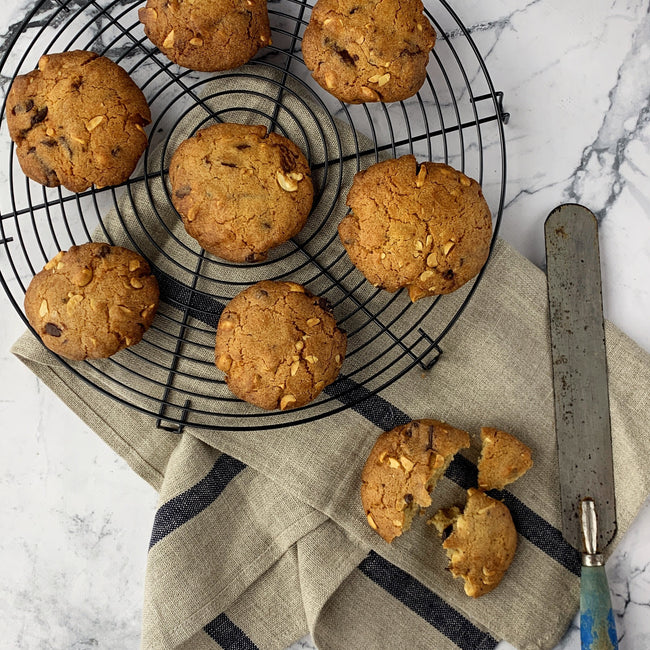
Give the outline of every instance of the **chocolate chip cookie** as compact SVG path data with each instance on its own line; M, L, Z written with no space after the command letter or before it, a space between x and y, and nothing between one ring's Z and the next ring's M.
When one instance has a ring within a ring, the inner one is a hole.
M49 187L63 186L74 192L81 192L93 185L100 187L120 184L128 179L147 145L147 137L143 127L151 122L150 110L142 92L121 67L105 57L86 51L72 51L42 56L35 71L16 77L8 95L6 111L9 133L16 146L17 157L24 173L30 178Z
M217 367L225 373L228 387L238 397L261 408L285 410L300 407L315 399L322 390L336 379L344 359L346 348L346 335L338 328L325 300L311 294L301 285L291 282L262 281L243 291L228 303L221 316L216 333L215 359Z
M152 322L158 306L159 290L157 282L146 260L136 253L127 249L102 243L92 242L70 248L67 252L60 252L33 278L26 291L24 303L26 315L31 325L51 351L69 359L78 360L109 357L125 347L134 345L140 341Z
M517 533L509 510L505 504L486 495L477 489L471 488L468 492L468 498L463 512L456 508L439 511L431 521L441 534L451 525L453 530L443 543L450 560L449 569L454 577L461 577L465 580L464 589L467 595L476 598L493 590L501 581L514 557L517 545Z
M259 49L272 43L266 0L148 0L145 7L139 10L139 18L144 27L146 35L156 47L172 61L184 67L199 71L216 71L232 69L242 65L251 59Z
M400 158L380 162L356 174L347 198L351 211L341 222L338 229L341 240L351 260L372 284L391 292L407 286L412 302L427 296L450 293L463 285L478 273L487 260L492 234L491 215L479 184L446 164L426 162L418 166L414 156L407 155Z
M380 435L370 453L362 473L361 497L368 523L388 543L410 528L413 517L420 509L429 507L432 502L430 494L457 452L470 446L469 434L442 422L424 419L410 422Z
M424 83L429 55L435 44L436 34L428 19L424 16L422 0L318 0L313 10L302 41L302 51L305 64L319 84L337 98L347 103L392 102L405 99L415 94Z
M215 255L234 262L254 262L266 259L268 250L290 239L302 229L312 206L313 188L309 166L300 149L288 139L275 133L267 133L266 127L225 123L211 126L201 130L181 144L172 157L169 173L173 204L181 215L187 232L198 241L203 248Z
M481 427L482 453L478 463L478 485L481 490L502 489L525 474L533 465L531 449L513 435L495 428Z

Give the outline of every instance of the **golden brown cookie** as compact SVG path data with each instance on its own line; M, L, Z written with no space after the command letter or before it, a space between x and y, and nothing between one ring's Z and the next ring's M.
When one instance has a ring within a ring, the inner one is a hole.
M126 347L138 343L152 322L158 306L159 294L158 284L146 260L136 253L127 249L102 243L92 242L70 248L67 252L59 252L32 280L26 291L24 303L26 315L30 323L50 350L66 358L77 360L108 357Z
M148 0L145 7L139 10L139 18L144 27L146 35L156 47L172 61L184 67L199 71L216 71L232 69L241 66L252 58L259 49L272 43L266 0Z
M173 155L170 165L170 178L173 204L181 215L187 232L207 250L215 255L234 262L254 262L266 259L268 250L290 239L302 229L312 206L313 188L309 166L300 149L288 139L275 133L267 133L266 127L225 123L211 126L201 130L181 144Z
M478 487L483 490L502 489L525 474L533 465L531 449L512 435L494 428L481 427L482 453L478 463Z
M337 98L347 103L392 102L412 97L425 82L429 52L435 46L436 34L428 19L424 16L422 0L318 0L313 10L302 40L302 51L305 64L319 84Z
M16 144L16 152L23 172L32 179L49 187L64 186L74 192L81 192L93 185L100 187L120 184L128 179L147 145L147 137L143 127L151 122L150 110L142 92L121 67L105 57L84 50L41 56L38 69L15 79L8 95L6 113L10 136Z
M400 158L380 162L356 174L347 199L351 211L339 224L339 235L353 263L373 285L393 292L407 286L412 302L427 296L449 293L457 289L477 274L487 260L491 238L491 215L478 183L445 164L426 162L417 167L415 156L407 155Z
M459 450L471 446L468 433L441 422L427 419L413 421L380 435L370 453L362 473L361 499L369 524L385 541L390 542L410 527L413 517L420 508L428 508L431 504L431 492L455 455Z
M324 388L336 379L344 359L346 348L346 335L338 328L325 300L310 293L301 285L291 282L262 281L243 291L230 301L221 315L216 334L215 358L217 367L225 373L228 387L238 397L261 408L286 410L303 406L317 397Z
M429 522L434 524L441 534L448 526L453 524L453 530L443 543L450 560L449 569L454 577L462 577L465 582L464 588L467 595L476 598L493 590L501 581L514 557L517 545L517 533L509 509L501 502L494 499L471 487L468 491L468 499L463 513L457 508L439 511Z

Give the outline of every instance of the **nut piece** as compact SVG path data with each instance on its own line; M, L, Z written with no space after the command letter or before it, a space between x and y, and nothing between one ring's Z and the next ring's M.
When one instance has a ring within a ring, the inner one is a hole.
M443 247L443 252L446 257L455 245L455 243L451 241L448 241Z
M432 253L428 255L426 262L428 267L436 267L438 264L437 254L433 251Z
M367 86L363 86L359 89L361 93L367 101L379 101L379 95L372 89Z
M468 177L463 174L460 174L460 176L459 180L460 184L466 187L472 186L471 185L471 181Z
M139 260L131 260L129 263L129 272L133 272L139 268L140 268L140 264Z
M77 273L73 279L74 283L78 286L81 287L85 286L89 284L93 277L93 272L91 268L85 267L78 273Z
M49 313L47 301L46 300L42 300L39 310L39 315L40 317L44 317Z
M297 191L298 187L298 182L292 178L279 171L276 174L276 178L278 183L282 189L288 192L292 192Z
M368 81L371 83L378 83L382 75L378 74L377 74L368 78Z
M414 464L410 459L405 456L401 455L399 460L401 464L407 472L409 472L413 469L414 465Z
M90 132L91 132L104 121L105 117L106 116L100 115L91 119L86 125L86 129Z
M140 289L144 286L141 280L138 278L134 277L130 279L130 285L135 289Z
M395 458L391 457L390 459L389 457L388 463L391 468L396 469L400 467L400 463Z
M317 325L321 322L320 319L321 318L311 318L307 320L307 324L309 327L313 327Z
M194 205L189 210L186 216L186 217L189 223L195 219L199 209L198 206Z
M280 404L280 408L281 410L285 410L288 408L297 401L294 395L290 394L285 394L281 399Z
M221 319L219 322L218 326L221 330L228 331L234 329L235 325L235 324L232 320L228 319Z
M229 355L224 353L220 355L216 362L217 367L224 372L228 372L232 365L232 359Z
M420 281L425 282L436 274L432 271L428 270L422 273L419 277Z
M294 361L291 366L290 371L291 376L295 376L296 375L300 365L300 361Z
M290 282L286 282L285 284L287 285L290 292L306 293L305 292L305 290L303 286L296 283Z
M368 513L367 516L367 520L369 525L375 530L377 530L378 529L377 525L374 520L370 513Z
M174 30L172 29L164 40L163 45L164 48L170 48L173 46L174 42Z
M335 362L338 364L342 363L341 362L341 357L338 353L335 357Z
M416 178L416 186L417 188L421 188L424 184L427 174L427 169L425 165L423 164L420 168L419 172Z
M191 45L195 45L193 46L199 47L203 46L204 42L202 38L198 37L194 37L189 41Z
M325 81L326 87L331 90L334 86L336 82L336 76L334 73L328 72L325 76Z
M314 364L318 362L318 357L317 357L313 355L306 355L305 358L308 363Z
M49 270L50 270L58 265L59 261L63 256L64 255L63 251L61 251L45 265L44 269Z
M380 77L378 81L378 85L381 87L387 84L390 80L390 73L385 73Z
M301 341L296 342L295 346L296 350L301 351L304 347L304 343L301 339Z
M301 181L303 178L304 177L302 173L296 172L290 172L289 175L289 177L297 181Z
M424 246L423 242L418 240L416 240L415 245L415 249L419 251L422 251Z

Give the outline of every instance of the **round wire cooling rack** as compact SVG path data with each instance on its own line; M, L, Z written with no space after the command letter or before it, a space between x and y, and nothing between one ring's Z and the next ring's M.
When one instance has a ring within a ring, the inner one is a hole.
M136 15L140 4L129 0L41 0L7 40L0 67L5 98L14 77L34 69L41 54L88 48L123 66L147 96L153 115L149 146L132 177L121 186L72 193L62 188L45 188L27 179L18 166L3 118L0 137L8 144L0 171L6 177L0 205L0 280L11 302L25 321L22 298L31 279L55 253L94 238L135 249L149 260L161 286L161 306L153 324L141 343L103 361L63 362L72 373L102 393L154 417L159 428L179 432L185 425L216 429L262 430L312 421L357 405L415 368L430 370L442 353L440 343L468 303L482 275L452 295L410 303L405 291L392 294L372 287L352 265L338 239L337 224L346 211L344 201L354 173L384 158L413 153L420 159L446 162L479 181L493 213L493 245L502 217L506 168L502 93L495 92L485 64L467 29L445 0L430 0L426 12L439 37L430 59L427 80L418 95L404 102L353 106L340 103L313 82L302 61L300 43L312 9L308 0L285 0L269 4L273 43L242 68L218 74L195 73L172 64L147 40ZM187 235L171 203L167 178L168 161L179 143L205 125L220 121L260 123L296 141L310 161L315 187L314 210L301 234L272 252L265 262L239 266L208 255ZM223 305L245 287L261 279L294 279L329 301L340 326L348 332L348 352L338 380L309 405L291 411L265 412L238 400L229 391L214 363L214 333Z

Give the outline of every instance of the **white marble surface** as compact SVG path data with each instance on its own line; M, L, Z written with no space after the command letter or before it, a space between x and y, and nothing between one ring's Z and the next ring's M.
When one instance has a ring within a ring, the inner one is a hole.
M513 0L466 0L452 3L482 51L497 89L505 92L505 107L512 115L506 130L508 149L508 193L501 234L538 265L544 262L542 222L549 211L563 201L579 201L591 207L601 219L601 246L606 315L645 349L650 350L650 159L650 20L648 2L636 0L534 0L524 3ZM0 648L137 648L146 551L157 495L7 351L24 326L3 294L0 299L3 315L0 321L0 416L3 423L0 458ZM650 506L648 502L607 565L622 650L637 650L650 647ZM0 32L15 23L33 3L22 0L11 0L3 4ZM571 628L558 648L574 650L580 646L577 629ZM313 647L307 637L292 649ZM434 12L437 3L424 0Z

